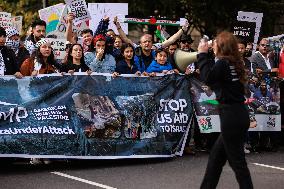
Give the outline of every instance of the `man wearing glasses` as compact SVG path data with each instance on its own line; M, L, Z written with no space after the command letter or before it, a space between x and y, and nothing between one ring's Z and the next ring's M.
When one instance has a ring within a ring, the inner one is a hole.
M269 44L267 39L266 38L262 38L259 44L259 51L256 52L252 55L251 60L253 71L253 73L257 73L258 74L262 72L277 72L279 68L275 68L275 66L272 58L269 57Z
M180 49L187 52L193 52L195 51L191 48L193 41L190 35L183 34L180 39Z

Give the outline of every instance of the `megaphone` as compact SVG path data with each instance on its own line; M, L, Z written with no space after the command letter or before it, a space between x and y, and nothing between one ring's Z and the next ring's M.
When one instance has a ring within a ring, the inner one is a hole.
M197 54L199 53L195 52L188 52L178 49L176 49L174 56L174 60L180 72L184 73L185 72L188 65L192 64L192 63L197 61Z

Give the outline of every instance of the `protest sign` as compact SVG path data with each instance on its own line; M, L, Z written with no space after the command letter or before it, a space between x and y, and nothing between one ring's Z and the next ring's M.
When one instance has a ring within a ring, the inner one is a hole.
M65 47L66 49L66 39L58 39L48 38L48 39L50 42L53 49L54 54L56 59L62 59L60 60L64 59L64 58L66 54Z
M184 134L188 131L192 113L191 97L188 88L189 82L185 77L173 74L160 77L150 77L123 76L113 79L111 74L91 75L56 76L49 74L36 77L25 77L21 79L15 79L15 77L0 77L1 92L0 111L0 157L21 157L66 158L90 159L164 157L172 157L179 151L186 138Z
M248 88L250 95L245 102L249 110L250 116L250 123L252 128L249 129L249 131L281 131L281 125L280 102L280 91L278 81L273 79L270 79L269 75L263 75L263 77L258 79L252 78L249 83ZM220 132L220 121L218 107L219 103L216 99L216 95L210 88L203 83L196 79L191 78L192 90L194 95L193 98L194 106L200 131L202 133ZM267 82L266 87L269 94L269 98L260 95L260 91L259 82L265 80L263 81ZM256 79L258 82L255 83Z
M16 17L12 17L11 22L12 26L15 27L19 32L21 36L22 30L22 24L23 16L14 16Z
M232 31L233 29L233 34L238 37L238 38L243 40L247 43L249 42L253 43L254 42L255 30L256 24L254 22L250 22L238 21L234 24Z
M38 10L40 19L45 21L47 25L46 26L46 32L48 35L48 33L53 31L56 30L57 25L59 21L60 16L62 13L64 6L64 4L62 3L55 5L42 9Z
M73 12L75 16L75 17L74 21L73 19L74 25L77 25L83 22L87 21L91 19L90 14L87 7L86 2L83 0L65 0L67 6L70 12Z
M0 12L0 27L2 27L6 29L7 28L12 26L11 19L11 13L4 12Z
M109 26L108 28L112 29L117 33L116 27L113 22L114 17L116 16L123 15L123 16L128 15L128 3L89 3L88 6L89 11L91 15L90 26L90 28L94 31L96 31L96 29L101 19L102 19L107 16L110 18ZM128 24L124 23L121 23L122 30L127 34L128 34Z
M242 11L238 11L237 21L243 21L252 22L256 23L255 32L254 40L253 44L253 49L252 53L254 53L256 50L256 48L259 36L261 25L262 21L263 13L246 12Z
M62 13L60 17L60 20L57 26L57 31L61 33L61 36L64 36L65 32L66 32L67 24L68 9L66 5L65 5ZM89 28L87 22L89 21L84 21L86 22L83 22L77 25L77 26L73 24L72 28L73 32L77 34L77 36L80 36L81 35L81 31L85 29L88 29Z

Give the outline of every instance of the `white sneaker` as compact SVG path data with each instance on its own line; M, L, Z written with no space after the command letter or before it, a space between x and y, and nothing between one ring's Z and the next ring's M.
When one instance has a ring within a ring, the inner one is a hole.
M31 164L36 165L43 164L42 159L38 158L31 158L30 163Z
M249 154L250 152L250 150L249 150L244 147L244 150L245 154Z

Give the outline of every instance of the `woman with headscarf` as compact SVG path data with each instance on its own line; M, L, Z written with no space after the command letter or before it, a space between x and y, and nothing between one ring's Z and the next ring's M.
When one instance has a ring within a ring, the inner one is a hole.
M20 67L24 60L25 60L30 57L29 52L20 41L20 38L18 30L14 27L10 27L6 29L7 38L6 41L6 46L10 48L14 51L16 58L17 65Z
M42 39L37 42L36 45L36 49L32 56L24 61L20 69L22 74L26 76L35 76L39 74L46 74L55 73L59 71L56 69L60 69L60 66L56 61L53 54L51 44L47 39L42 38Z

